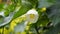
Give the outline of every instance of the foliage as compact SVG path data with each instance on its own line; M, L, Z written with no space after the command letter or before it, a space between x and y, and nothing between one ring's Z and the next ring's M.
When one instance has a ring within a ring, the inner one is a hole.
M60 15L59 14L60 14L60 0L11 0L11 2L8 4L7 3L0 3L0 34L10 34L11 33L11 34L17 34L18 33L18 34L59 34L60 33L60 27L59 27L60 26ZM27 21L26 21L26 15L25 15L29 10L34 9L38 12L39 15L39 17L36 23L31 23L31 22L29 22L27 23ZM1 12L3 12L5 14L1 15ZM3 33L3 32L5 32ZM3 22L2 21L3 21ZM2 23L1 22L2 22ZM27 24L26 23L27 23Z

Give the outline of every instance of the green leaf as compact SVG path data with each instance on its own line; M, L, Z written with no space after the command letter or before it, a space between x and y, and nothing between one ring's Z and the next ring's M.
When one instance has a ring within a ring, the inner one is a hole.
M22 4L20 10L16 12L13 19L18 17L24 14L30 9L33 7L28 3L26 2L22 2Z
M10 5L7 7L6 8L4 14L5 16L9 16L10 13L14 11L15 8L13 4L11 5Z
M41 13L41 16L39 13L39 18L37 22L37 25L40 26L45 26L49 23L49 19L45 13Z
M26 1L30 2L34 9L37 5L38 7L38 0L28 0Z
M52 5L57 1L53 0L39 0L38 4L38 8L46 7L50 7Z
M57 25L48 29L44 34L58 34L60 31L60 23L57 24Z
M47 9L47 14L51 21L54 26L60 22L60 4L58 3L56 3L56 4L48 8Z
M3 8L4 4L2 4L4 3L0 4L0 12Z
M9 12L10 13L7 9L4 13L5 16L9 16Z
M7 10L11 11L12 13L14 11L15 7L13 4L11 6L10 4L7 8Z

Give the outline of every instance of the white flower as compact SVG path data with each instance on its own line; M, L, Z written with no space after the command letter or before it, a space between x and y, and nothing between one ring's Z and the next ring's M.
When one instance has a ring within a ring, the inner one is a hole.
M29 10L26 14L27 21L32 23L36 23L38 19L39 16L37 11L34 9L30 9L32 10Z

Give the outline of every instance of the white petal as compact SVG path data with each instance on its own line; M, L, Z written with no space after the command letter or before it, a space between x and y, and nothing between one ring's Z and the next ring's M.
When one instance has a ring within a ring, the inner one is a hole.
M34 9L30 10L25 14L37 14L38 16L38 12Z

